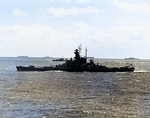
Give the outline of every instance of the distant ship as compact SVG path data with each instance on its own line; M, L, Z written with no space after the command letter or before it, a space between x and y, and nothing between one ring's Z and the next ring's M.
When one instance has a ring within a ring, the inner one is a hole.
M56 59L51 60L53 61L66 61L68 59L64 59L62 55L62 58Z
M28 58L28 56L17 56L17 58Z
M80 72L84 71L93 72L133 72L135 68L134 68L131 63L129 66L119 67L108 67L96 64L95 64L93 60L89 60L91 61L87 63L87 49L86 51L86 55L85 57L81 57L80 54L80 49L76 49L74 53L75 55L74 60L72 57L70 60L66 60L66 62L62 64L57 65L53 67L54 66L45 67L47 66L42 67L38 67L30 66L26 67L20 66L16 66L18 72L19 71L42 71L53 70L57 70L73 72Z
M92 59L93 61L94 59L94 57L87 57L88 60Z
M60 59L54 59L51 61L66 61L66 59L62 58L58 58Z
M46 56L41 58L48 59L49 59L53 57Z
M131 57L129 58L124 58L127 60L138 60L138 58Z

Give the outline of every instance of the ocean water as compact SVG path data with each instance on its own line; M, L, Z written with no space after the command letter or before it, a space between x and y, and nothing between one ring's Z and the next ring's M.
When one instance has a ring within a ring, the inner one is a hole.
M132 63L135 68L135 72L108 72L69 72L57 71L35 72L17 72L15 65L21 65L26 66L30 65L41 66L55 65L61 62L54 62L50 59L38 58L7 58L1 57L0 60L0 118L65 118L128 118L150 118L150 60L130 60L118 59L114 60L100 59L95 60L95 62L104 65L111 67L115 66L120 67Z

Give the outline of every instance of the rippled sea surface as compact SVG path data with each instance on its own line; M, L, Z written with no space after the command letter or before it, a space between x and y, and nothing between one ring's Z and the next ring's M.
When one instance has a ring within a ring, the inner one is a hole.
M150 60L108 60L100 59L94 61L100 64L105 65L110 67L117 66L117 67L124 66L131 63L136 67L134 72L74 72L51 71L41 72L17 72L15 66L18 65L28 66L29 65L42 66L55 65L61 62L54 62L50 59L38 58L0 58L0 118L5 118L59 118L57 117L64 118L68 117L73 118L135 118L150 118Z

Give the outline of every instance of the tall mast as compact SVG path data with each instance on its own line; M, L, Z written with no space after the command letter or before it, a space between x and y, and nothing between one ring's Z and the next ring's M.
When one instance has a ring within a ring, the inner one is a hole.
M85 57L87 63L87 48L85 48Z
M81 43L78 47L79 51L79 54L81 54L82 45Z

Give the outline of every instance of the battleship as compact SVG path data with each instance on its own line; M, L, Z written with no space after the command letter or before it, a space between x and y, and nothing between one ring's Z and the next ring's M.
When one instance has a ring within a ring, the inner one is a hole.
M75 55L75 57L74 58L70 58L70 60L66 60L65 63L54 66L46 66L42 67L28 66L29 67L21 66L16 66L18 72L19 71L45 71L56 70L72 72L81 72L85 71L92 72L133 72L135 68L134 68L132 64L128 65L129 66L119 67L109 67L97 64L96 65L92 59L87 62L87 48L86 50L85 57L81 57L80 53L80 49L75 49L74 53Z
M68 59L60 58L58 59L54 59L51 61L66 61Z

